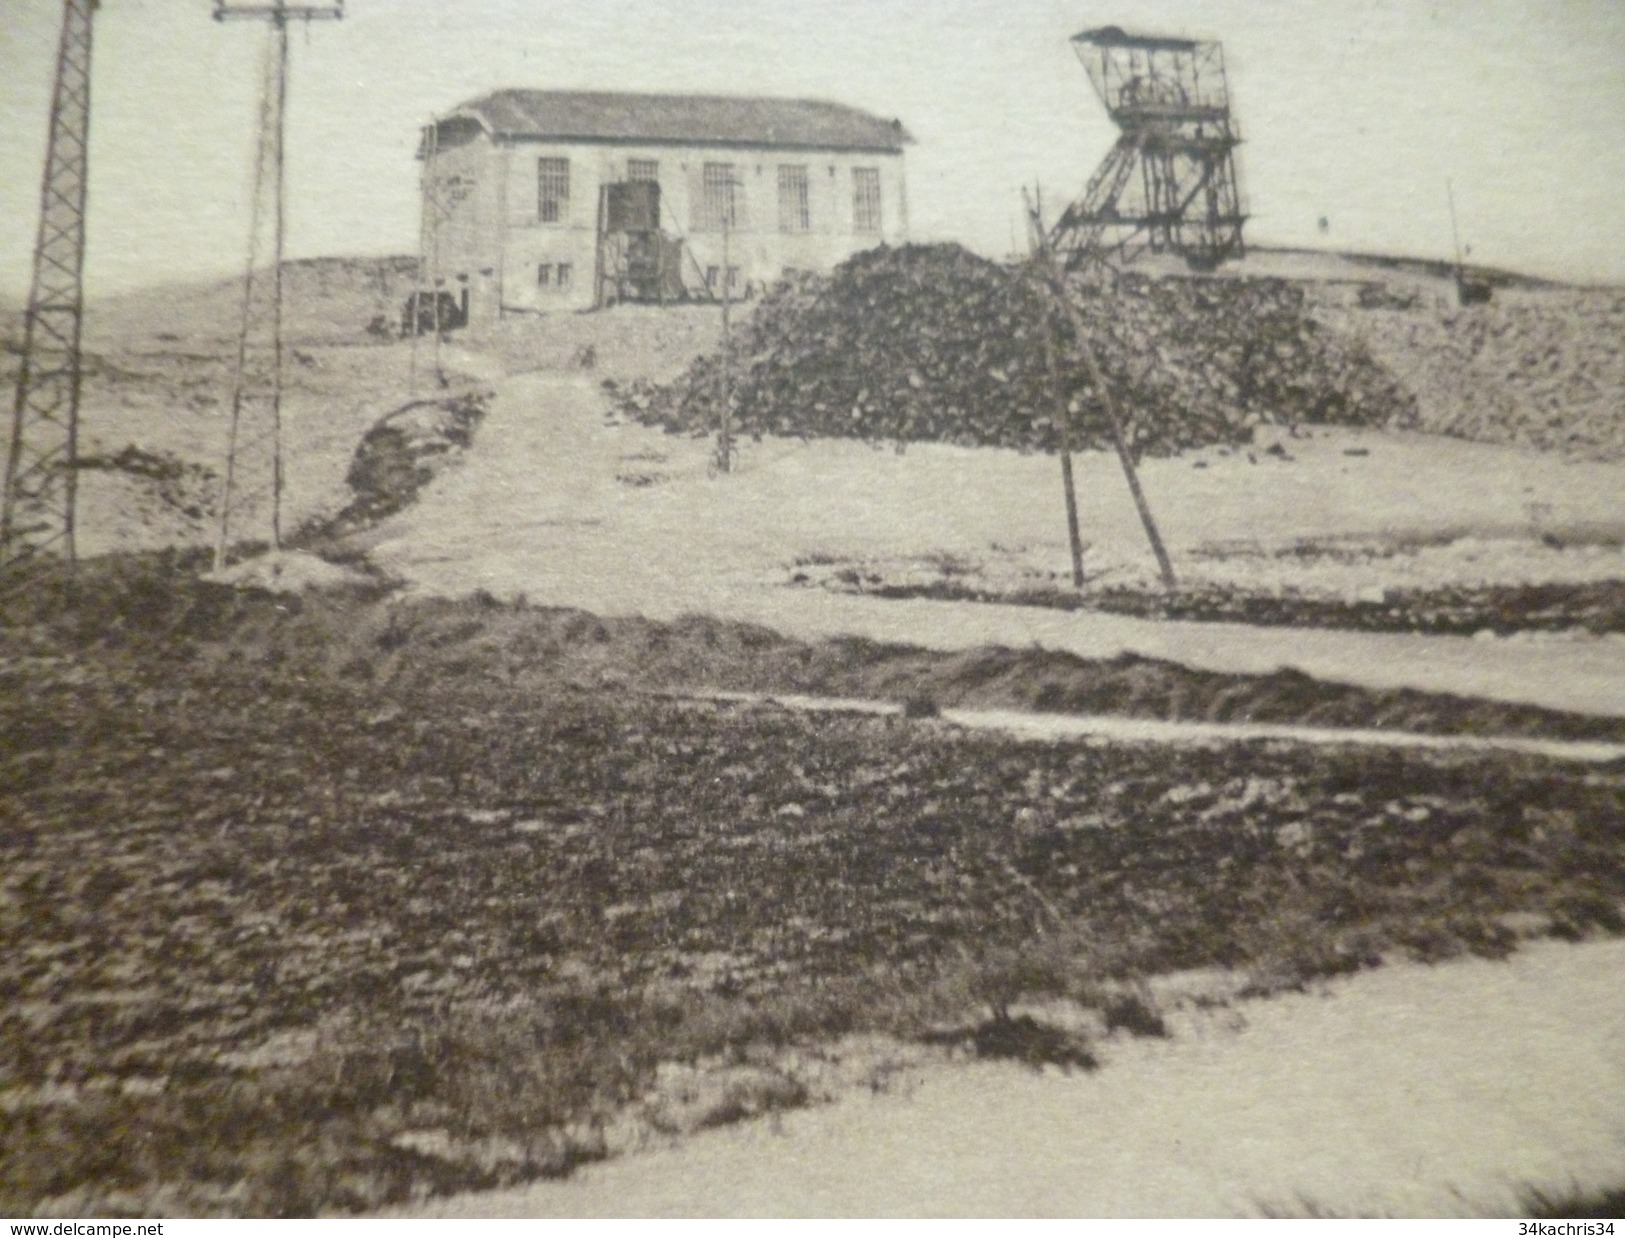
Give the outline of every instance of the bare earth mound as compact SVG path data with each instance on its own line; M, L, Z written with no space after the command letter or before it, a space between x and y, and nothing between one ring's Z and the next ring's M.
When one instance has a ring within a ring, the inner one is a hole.
M1513 443L1605 459L1625 458L1625 293L1617 289L1552 288L1502 290L1490 304L1467 307L1359 308L1322 309L1316 315L1345 336L1364 345L1416 396L1417 428L1481 441Z

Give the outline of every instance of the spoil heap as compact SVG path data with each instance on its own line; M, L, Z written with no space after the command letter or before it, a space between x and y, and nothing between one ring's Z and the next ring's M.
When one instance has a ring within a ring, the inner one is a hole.
M826 278L810 277L781 287L762 302L734 345L734 420L739 432L1054 450L1059 444L1055 395L1049 387L1044 332L1051 331L1062 395L1072 408L1075 446L1108 446L1107 425L1061 313L1030 273L984 260L953 244L878 249L854 257ZM1136 452L1166 455L1184 448L1247 440L1257 424L1409 424L1415 402L1364 350L1342 343L1308 316L1300 287L1278 280L1161 280L1125 275L1112 290L1078 290L1079 304ZM701 356L675 383L616 389L623 416L676 431L706 433L718 425L721 355Z
M1602 459L1625 459L1625 345L1625 293L1617 288L1551 288L1500 292L1490 304L1450 309L1442 314L1382 306L1374 308L1326 307L1316 314L1336 331L1359 338L1417 394L1419 428L1478 441L1511 443Z

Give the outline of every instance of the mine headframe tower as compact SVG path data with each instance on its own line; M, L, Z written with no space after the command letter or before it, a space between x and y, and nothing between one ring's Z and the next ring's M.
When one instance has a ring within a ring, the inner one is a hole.
M64 17L58 53L31 286L18 371L0 517L0 588L26 579L51 556L74 561L77 436L82 372L81 349L93 18L98 0L63 0Z
M1195 270L1211 270L1227 259L1243 255L1243 212L1233 156L1240 139L1232 117L1222 47L1218 42L1132 34L1112 25L1084 31L1070 41L1121 136L1091 178L1081 198L1063 212L1050 234L1050 246L1071 270L1099 258L1131 259L1147 252L1180 255Z

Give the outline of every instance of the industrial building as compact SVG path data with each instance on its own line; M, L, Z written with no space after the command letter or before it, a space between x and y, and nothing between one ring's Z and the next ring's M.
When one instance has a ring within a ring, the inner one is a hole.
M475 324L510 314L584 309L623 301L667 301L721 295L725 279L733 296L743 296L795 271L826 271L855 252L906 240L908 227L903 148L913 140L900 122L831 102L795 99L688 96L509 89L461 104L426 127L422 143L426 276L458 302L458 318Z

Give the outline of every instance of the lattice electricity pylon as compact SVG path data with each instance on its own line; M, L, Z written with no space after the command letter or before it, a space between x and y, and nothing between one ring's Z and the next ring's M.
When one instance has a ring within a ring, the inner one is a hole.
M0 509L0 588L19 581L50 556L75 557L75 515L78 415L80 402L86 190L94 0L65 0L54 88L31 287L15 392L14 415L4 477L3 505Z
M214 18L219 21L247 18L267 21L269 37L262 91L247 260L214 556L215 571L224 566L235 536L241 542L246 528L274 549L281 545L283 474L283 260L286 207L284 161L288 67L288 21L342 18L343 3L306 5L215 0Z
M1071 269L1113 254L1126 261L1146 252L1178 254L1196 269L1212 269L1228 258L1243 255L1243 213L1233 154L1240 141L1231 113L1222 48L1217 42L1129 34L1114 26L1080 32L1070 41L1121 136L1089 182L1082 197L1063 213L1050 234L1050 245Z

